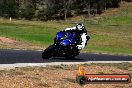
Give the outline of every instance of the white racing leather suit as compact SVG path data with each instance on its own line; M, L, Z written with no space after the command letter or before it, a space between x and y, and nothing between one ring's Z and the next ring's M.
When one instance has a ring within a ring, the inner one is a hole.
M86 31L81 33L80 34L81 38L80 36L80 44L77 45L77 47L79 50L83 49L86 45L88 40L87 39L87 32ZM79 31L75 28L77 27L74 27L70 28L66 28L65 31Z

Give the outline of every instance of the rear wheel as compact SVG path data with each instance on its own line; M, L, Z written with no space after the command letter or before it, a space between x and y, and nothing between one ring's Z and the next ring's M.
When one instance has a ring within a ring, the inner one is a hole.
M46 48L42 54L42 58L44 59L48 59L52 57L54 50L54 45L50 45L47 49Z

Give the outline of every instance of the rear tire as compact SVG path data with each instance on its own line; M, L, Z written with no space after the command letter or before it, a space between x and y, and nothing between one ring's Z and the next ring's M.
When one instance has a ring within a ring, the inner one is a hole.
M51 45L47 48L46 48L42 54L42 58L44 59L48 59L52 57L54 50L54 45Z

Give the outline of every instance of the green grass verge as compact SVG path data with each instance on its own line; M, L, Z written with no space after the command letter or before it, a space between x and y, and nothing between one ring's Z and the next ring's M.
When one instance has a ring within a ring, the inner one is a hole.
M3 36L10 37L15 39L24 41L36 44L41 44L39 45L45 44L43 45L48 45L53 43L53 39L57 31L59 31L59 29L64 28L65 28L65 25L59 23L49 22L39 22L35 21L37 22L33 21L34 22L30 21L14 21L8 22L8 20L2 20L1 18L0 23L0 35Z

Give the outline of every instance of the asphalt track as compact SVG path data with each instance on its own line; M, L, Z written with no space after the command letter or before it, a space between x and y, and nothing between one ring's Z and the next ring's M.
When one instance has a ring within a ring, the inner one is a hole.
M40 51L26 50L18 50L4 49L0 49L0 68L5 68L20 67L31 66L35 66L52 65L67 64L71 64L88 63L114 63L127 62L131 62L132 64L132 56L125 56L115 55L99 54L94 54L82 53L78 56L72 59L66 60L68 59L61 58L57 58L47 59L49 60L45 59L43 60L41 57L41 53L44 51Z

